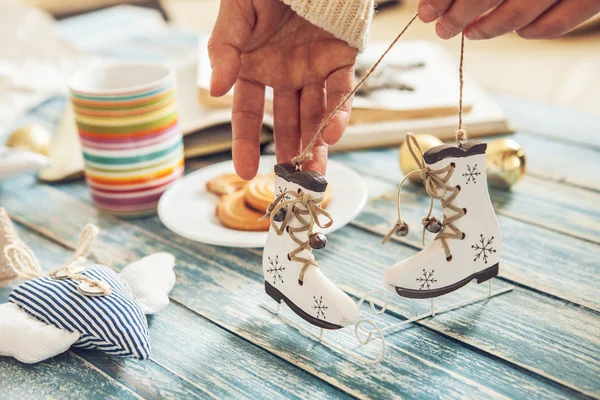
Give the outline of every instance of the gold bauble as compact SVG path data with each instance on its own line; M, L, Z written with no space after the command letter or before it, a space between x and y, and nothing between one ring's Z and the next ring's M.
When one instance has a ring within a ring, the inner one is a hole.
M487 162L487 176L489 185L504 189L508 189L520 180L526 174L526 161L525 152L517 142L511 139L504 138L491 141L488 145L486 154Z
M400 164L401 169L405 175L419 168L410 152L406 140L401 144L399 152ZM432 135L426 134L415 134L415 137L421 148L424 152L434 147L442 144L442 141L438 138ZM408 178L412 183L421 184L422 180L419 174L414 174Z
M24 149L47 156L50 155L52 136L48 130L41 126L33 124L35 125L28 125L20 128L11 133L6 143L7 147Z

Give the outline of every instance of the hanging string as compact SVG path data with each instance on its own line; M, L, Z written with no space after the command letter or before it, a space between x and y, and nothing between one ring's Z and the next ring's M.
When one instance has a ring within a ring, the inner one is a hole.
M360 88L376 69L385 57L403 35L410 26L416 19L419 13L415 13L414 15L400 33L396 37L375 63L364 75L355 86L351 92L346 95L340 103L321 124L318 130L313 137L308 145L304 149L301 154L295 157L291 160L297 169L306 161L312 159L312 149L315 145L317 141L321 136L324 130L338 112L346 103Z
M375 63L364 75L355 86L351 92L346 95L338 105L321 124L319 128L309 143L300 154L291 160L298 170L304 162L312 159L312 148L313 148L325 129L338 112L346 103L361 87L377 68L385 57L416 19L419 15L416 12L406 25ZM460 60L459 65L459 96L458 127L455 136L457 144L459 147L469 139L466 131L463 127L463 96L464 76L463 72L464 60L465 36L464 31L461 35Z
M54 270L49 273L50 276L56 276L61 272L67 275L78 275L71 273L71 269L80 261L88 257L91 251L92 245L99 232L99 228L92 224L87 224L81 232L79 242L71 259L68 263Z
M458 128L456 132L456 138L457 146L459 147L468 140L468 136L465 129L463 129L463 90L464 82L463 71L464 57L465 35L462 31L461 38L460 58L459 65L459 116Z

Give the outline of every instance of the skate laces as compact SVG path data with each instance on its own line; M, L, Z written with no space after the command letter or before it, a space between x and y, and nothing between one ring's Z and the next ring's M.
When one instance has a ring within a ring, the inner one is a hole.
M465 235L453 223L465 215L466 210L455 206L451 203L456 197L460 191L460 186L447 186L446 184L451 177L456 165L452 162L443 168L437 169L432 169L427 166L424 159L422 149L415 137L412 133L407 133L406 138L407 146L419 169L411 172L405 176L398 187L397 194L397 207L398 217L397 221L393 227L385 236L381 242L384 243L394 234L405 237L408 233L408 224L401 219L401 191L404 184L410 176L419 173L424 182L425 189L430 197L430 203L429 210L426 217L422 219L423 230L422 237L422 243L425 247L425 238L426 230L433 225L438 224L440 229L434 240L440 240L444 249L447 261L451 261L452 256L446 239L463 239ZM457 213L447 218L445 212L443 221L439 223L436 218L431 216L433 209L434 202L436 199L440 200L443 209L450 209ZM445 201L444 197L450 192L451 194Z
M310 247L309 238L313 233L313 229L315 225L323 229L330 227L333 223L332 216L319 205L325 197L321 197L316 199L310 197L309 193L304 194L300 188L299 191L287 191L279 194L269 206L263 219L271 215L276 216L282 213L286 214L278 227L276 219L271 217L271 224L276 233L280 236L286 231L292 240L298 244L297 248L288 254L288 260L304 263L299 275L299 284L302 285L305 272L310 265L319 266L312 253L312 248ZM293 215L300 222L301 226L297 227L288 226ZM306 231L307 239L304 241L294 234ZM305 250L310 250L310 256L306 258L297 255ZM324 224L320 219L320 214L329 220Z

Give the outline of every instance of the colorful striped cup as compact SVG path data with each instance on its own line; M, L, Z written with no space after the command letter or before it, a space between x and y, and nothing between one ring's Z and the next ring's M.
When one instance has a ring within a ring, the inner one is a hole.
M125 64L124 63L92 67L78 72L68 82L84 157L86 178L96 205L102 211L125 217L135 217L155 213L159 198L171 183L182 175L184 170L182 132L178 125L178 120L174 74L166 67L150 64Z

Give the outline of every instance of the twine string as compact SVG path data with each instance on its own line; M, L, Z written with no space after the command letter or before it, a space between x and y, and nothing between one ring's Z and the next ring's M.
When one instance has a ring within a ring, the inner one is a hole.
M4 254L9 265L12 269L17 277L24 280L34 279L44 275L43 274L35 255L31 249L19 240L20 241L15 242L4 247Z
M96 226L92 224L87 224L84 228L81 233L79 243L70 261L66 264L50 272L49 276L56 276L59 272L64 272L72 278L72 273L71 269L82 259L87 257L90 253L92 244L98 234L99 230Z
M99 229L94 224L88 224L81 233L79 243L72 257L68 263L50 272L49 276L56 278L59 274L74 280L81 282L85 282L91 287L97 287L106 295L110 294L112 288L105 282L93 279L83 275L82 272L72 270L79 262L90 254L92 244L98 233ZM9 264L20 279L27 280L43 277L43 273L33 251L20 240L6 246L5 245L4 252Z
M418 16L416 12L414 15L402 30L391 43L388 47L373 65L363 76L355 86L342 100L322 123L317 131L313 136L310 142L298 156L292 158L291 162L299 169L304 162L312 159L312 150L319 138L321 137L324 130L342 107L346 104L348 100L352 98L364 83L373 73L377 68L385 57L403 35Z
M463 73L464 59L465 37L464 30L461 35L460 59L459 64L459 98L458 127L455 135L457 144L458 148L469 139L466 131L463 127L463 94L464 78Z
M342 100L321 124L309 143L300 154L291 160L292 164L299 170L301 165L306 161L311 160L313 155L312 150L325 129L339 111L358 90L362 87L365 82L375 71L383 60L416 19L419 13L415 13L399 34L395 38L374 64L363 76L351 91ZM463 96L464 76L463 72L464 62L465 36L463 31L461 37L459 72L459 94L458 127L455 133L456 142L459 147L469 139L466 131L463 127Z

